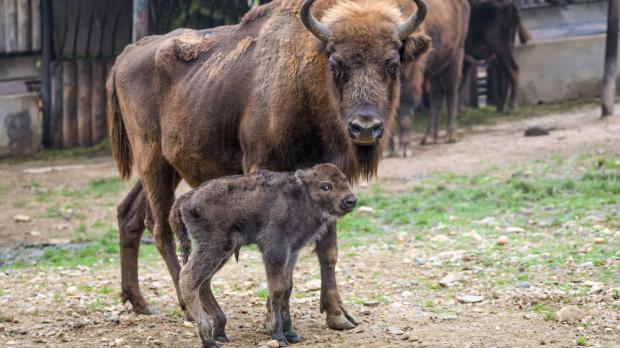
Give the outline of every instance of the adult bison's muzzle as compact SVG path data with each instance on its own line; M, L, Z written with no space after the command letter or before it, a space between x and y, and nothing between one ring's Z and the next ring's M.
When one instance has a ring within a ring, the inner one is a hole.
M375 112L360 112L352 116L348 123L348 132L353 141L357 145L368 146L375 145L383 135L384 131L384 122Z

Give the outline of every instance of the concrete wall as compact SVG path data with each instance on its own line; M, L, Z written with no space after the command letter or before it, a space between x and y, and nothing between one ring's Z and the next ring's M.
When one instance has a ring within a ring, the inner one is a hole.
M520 67L520 83L519 100L520 104L532 104L587 97L597 97L601 95L605 45L605 35L607 15L607 1L594 1L585 3L522 10L521 15L524 23L534 38L529 44L516 47L516 57Z
M516 52L517 61L520 67L520 81L519 104L533 104L586 97L596 97L601 95L602 87L603 66L605 46L605 35L594 35L594 36L567 38L552 41L536 42L526 45L517 47Z
M15 156L31 155L41 148L42 136L42 116L39 110L38 103L39 99L37 93L24 93L19 94L0 96L0 158Z

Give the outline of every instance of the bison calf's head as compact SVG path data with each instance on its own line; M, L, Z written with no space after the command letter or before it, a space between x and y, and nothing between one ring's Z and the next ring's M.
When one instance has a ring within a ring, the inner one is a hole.
M334 165L330 164L319 164L310 169L297 171L296 175L307 187L311 198L318 206L323 211L331 215L338 216L342 216L353 211L357 202L355 195L351 191L347 177Z
M344 120L348 134L355 145L362 146L371 146L376 145L390 126L399 101L400 82L399 77L402 65L414 64L428 50L430 40L426 35L414 33L426 16L426 6L424 0L413 0L418 7L409 18L403 19L400 9L392 2L363 0L358 2L342 1L325 11L320 21L311 13L312 0L305 0L300 11L300 17L307 29L322 42L323 51L326 56L328 89Z

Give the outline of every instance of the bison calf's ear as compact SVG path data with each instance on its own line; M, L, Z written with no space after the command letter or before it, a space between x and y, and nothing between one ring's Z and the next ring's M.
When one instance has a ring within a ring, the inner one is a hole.
M401 59L404 64L411 63L423 58L430 50L431 44L431 38L424 34L418 34L420 35L410 36L404 40L401 55Z

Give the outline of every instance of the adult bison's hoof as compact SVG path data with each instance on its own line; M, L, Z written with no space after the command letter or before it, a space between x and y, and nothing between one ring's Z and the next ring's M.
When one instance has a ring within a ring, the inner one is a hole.
M337 330L347 330L355 328L357 325L357 321L349 314L343 311L340 315L332 315L328 314L326 320L327 325L332 329Z

